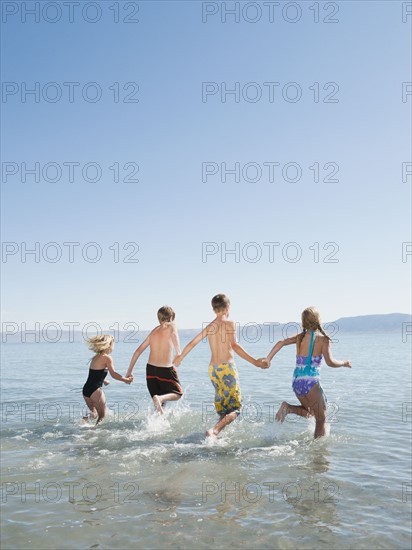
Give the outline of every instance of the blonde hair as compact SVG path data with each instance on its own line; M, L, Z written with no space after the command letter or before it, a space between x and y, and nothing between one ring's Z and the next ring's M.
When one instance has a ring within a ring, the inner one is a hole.
M169 306L163 306L158 310L157 315L158 319L160 323L169 322L174 321L175 317L175 313L173 309Z
M87 340L88 346L89 349L97 354L109 353L113 350L114 344L114 336L107 334L101 334L103 335L92 337Z
M301 344L305 335L308 330L318 330L326 339L330 341L329 337L324 331L321 325L320 312L314 307L312 306L307 308L303 311L301 315L302 325L303 332L299 336L299 348Z

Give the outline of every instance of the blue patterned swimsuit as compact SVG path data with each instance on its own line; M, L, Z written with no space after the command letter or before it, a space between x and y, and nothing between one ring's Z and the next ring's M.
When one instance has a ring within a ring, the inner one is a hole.
M316 336L312 330L308 357L306 356L296 355L296 366L293 375L292 389L298 397L306 396L313 387L318 384L323 395L323 391L320 384L320 370L322 355L312 356L313 348Z

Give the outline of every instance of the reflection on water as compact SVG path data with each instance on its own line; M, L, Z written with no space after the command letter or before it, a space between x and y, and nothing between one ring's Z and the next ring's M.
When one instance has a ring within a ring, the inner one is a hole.
M328 438L323 439L325 440L320 439L315 441L315 440L310 443L306 451L307 462L304 466L309 472L318 473L316 474L324 473L328 471L330 466L330 462L328 459L331 454L328 443Z

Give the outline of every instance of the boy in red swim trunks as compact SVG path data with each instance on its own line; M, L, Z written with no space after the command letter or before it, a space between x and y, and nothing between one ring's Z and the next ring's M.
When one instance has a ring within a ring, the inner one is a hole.
M175 401L180 399L183 393L176 370L173 365L174 352L180 355L180 343L175 323L173 322L175 318L175 313L171 307L167 306L163 306L158 310L157 314L160 325L155 327L134 353L129 366L126 377L130 376L139 357L148 346L150 346L150 352L146 369L146 376L147 386L156 409L160 414L164 414L163 406L168 401Z

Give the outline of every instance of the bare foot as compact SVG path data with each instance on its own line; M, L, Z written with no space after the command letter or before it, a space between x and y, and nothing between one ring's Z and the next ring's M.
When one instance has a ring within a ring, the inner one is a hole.
M287 414L288 414L288 405L286 402L282 402L282 403L279 409L276 414L275 418L278 422L283 423Z
M205 433L205 437L216 437L217 434L215 433L214 428L212 428L208 430Z
M160 396L155 395L154 397L153 395L153 401L156 409L162 416L164 413L164 411L162 407L162 403L159 397Z

